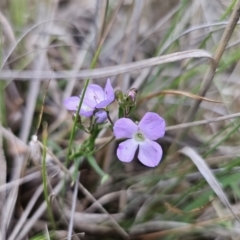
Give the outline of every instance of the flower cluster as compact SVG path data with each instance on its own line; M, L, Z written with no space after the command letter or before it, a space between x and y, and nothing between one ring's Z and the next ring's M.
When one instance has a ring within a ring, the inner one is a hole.
M126 94L124 94L118 89L115 94L111 83L109 78L104 89L104 90L99 86L95 84L89 84L86 90L79 113L79 115L87 118L91 117L95 117L96 121L94 122L97 124L104 123L107 119L109 117L107 108L115 99L115 95L119 105L119 109L123 110L124 116L119 118L113 125L113 132L117 140L118 139L127 139L120 143L117 150L118 159L124 162L128 162L132 161L138 149L138 158L141 163L149 167L154 167L158 165L162 157L162 147L155 141L165 135L165 121L157 113L151 112L146 113L139 123L134 123L131 119L126 117L136 102L137 89L132 89ZM64 102L65 107L76 114L82 97L82 93L80 96L74 96L67 98Z
M98 123L102 123L106 121L107 117L106 107L112 103L115 99L115 96L113 88L111 84L110 79L108 79L104 90L99 86L95 84L91 84L87 87L86 91L81 107L79 114L88 118L89 117L95 116L96 118L96 122ZM67 109L76 113L81 99L81 95L79 96L74 96L67 98L64 102L64 104Z

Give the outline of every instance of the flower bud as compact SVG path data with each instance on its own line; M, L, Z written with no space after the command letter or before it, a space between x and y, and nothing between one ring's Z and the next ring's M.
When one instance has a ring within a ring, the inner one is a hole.
M135 88L131 88L133 89L130 89L127 95L127 99L129 103L133 105L133 103L134 105L136 101L137 89Z
M40 165L42 160L41 148L38 142L38 139L36 135L34 135L33 134L32 139L29 143L30 149L30 159L35 163L33 164Z
M120 105L123 101L123 94L121 90L119 89L118 88L115 92L115 97L116 99L119 103Z

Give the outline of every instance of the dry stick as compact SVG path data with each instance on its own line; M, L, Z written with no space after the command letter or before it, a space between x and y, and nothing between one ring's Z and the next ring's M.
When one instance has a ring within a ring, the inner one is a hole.
M11 46L15 41L15 37L12 29L10 24L5 16L0 12L0 28L1 30L0 35L4 35L6 38L5 44L4 51L8 51ZM1 186L6 184L7 168L6 160L4 151L3 146L3 134L1 128L0 131L0 167L1 165L0 172L0 186ZM0 216L2 216L5 201L6 197L6 188L0 195ZM3 113L4 100L2 103L3 98L3 95L0 99L0 112L1 110L0 117L0 122L1 126L4 118L2 115ZM0 229L2 228L4 220L2 217L0 220ZM2 94L4 91L3 82L0 82L1 86L0 86ZM0 36L0 43L2 43L2 36ZM1 230L0 232L0 238L4 238L1 234Z
M204 221L194 224L190 224L183 227L179 227L171 229L164 230L151 233L145 234L138 236L136 236L136 239L141 240L149 239L147 240L149 240L158 238L162 236L169 235L167 234L182 233L187 231L191 231L197 229L197 228L206 226L211 225L214 223L228 221L226 220L231 220L235 217L231 214L226 216L212 219ZM235 214L240 214L239 212ZM134 239L134 236L131 238Z
M207 52L203 50L199 49L193 49L185 51L181 52L178 52L151 58L138 61L135 62L108 67L84 70L74 73L71 71L60 71L56 72L48 71L33 71L25 70L21 71L11 70L13 71L7 70L2 70L0 73L0 78L3 80L15 78L19 81L25 81L28 79L33 79L30 81L46 81L52 76L53 79L60 79L64 78L68 79L71 78L76 77L83 80L87 78L99 78L112 76L127 72L128 72L159 65L182 60L190 58L207 58L212 60L212 56ZM39 75L41 75L41 79L39 79Z
M98 45L99 48L102 47L103 43L104 43L106 38L110 31L116 18L117 14L119 11L123 3L123 0L121 0L113 13L113 14L110 20L109 19L109 23L106 27L106 30L105 30L101 39L99 43L99 47Z
M212 82L219 62L221 58L229 40L238 21L240 16L240 0L238 0L234 7L232 14L223 34L218 46L213 56L213 61L210 62L210 66L203 79L203 82L199 92L197 95L203 97L204 97ZM193 120L202 100L203 99L200 99L196 100L184 119L183 122L190 122ZM186 135L187 131L187 129L183 131L181 129L177 134L174 142L171 146L168 151L172 152L176 151L176 142L180 139L181 139ZM164 165L161 170L164 171L165 167Z
M26 223L27 219L28 216L32 209L42 193L43 189L43 185L40 185L35 192L32 197L24 211L17 223L12 231L10 236L9 236L8 240L12 240L17 239L17 235L18 235L22 227Z
M18 226L19 229L22 228L20 232L18 232L18 238L19 240L24 237L27 233L33 226L40 217L43 214L47 207L46 201L43 201L43 202L38 209L34 213L31 217L29 221L25 219L25 221L22 220L22 222L24 222L25 223L20 225L22 226ZM37 199L37 196L34 195L36 195L38 190L37 190L29 203L23 214L27 215L24 217L28 217L27 216L31 210ZM61 181L59 186L59 182L58 185L52 190L51 191L57 195L60 191L64 182L65 181ZM67 223L65 216L61 216L65 223L66 221ZM73 168L68 171L73 172ZM13 236L12 239L16 239L17 238ZM59 206L57 205L56 206L59 210ZM63 175L60 176L63 177ZM23 218L23 216L20 217ZM31 202L31 207L30 205ZM19 220L21 221L21 219Z
M19 188L19 186L14 186L16 187L13 187L8 195L7 199L6 199L4 207L4 211L1 216L3 220L2 225L3 229L1 229L2 235L2 239L5 239L6 235L6 231L7 231L10 225L11 220L14 212L15 206L17 200ZM14 171L12 171L12 179L17 179L20 177L22 169L23 169L24 163L26 161L26 157L24 154L20 154L14 157Z
M215 74L216 69L225 49L230 38L239 19L240 15L240 0L238 0L234 7L232 14L223 34L218 46L213 56L213 60L214 60L209 67L204 77L202 85L198 94L200 96L204 97L211 84ZM202 99L200 99L195 101L195 102L187 114L187 115L184 120L184 122L189 122L193 120L194 116L195 116L200 104L202 101ZM176 138L178 141L181 137L182 139L183 134L186 134L186 129L183 133L183 131L179 131ZM174 146L173 144L171 148L175 147Z
M73 200L71 212L71 216L69 225L68 234L68 240L71 240L72 238L73 223L74 221L74 214L76 206L78 191L78 186L79 185L75 184L73 198ZM76 182L79 182L80 177L80 173L78 173L76 180Z
M116 228L116 230L124 239L128 239L128 235L125 231L117 222L98 201L99 200L95 199L93 195L79 182L78 181L78 186L81 191L91 202L96 204L97 207L104 213L108 215L111 222ZM53 159L67 175L71 180L72 178L72 176L70 172L60 161L47 147L46 150L53 158ZM39 143L42 148L44 147L42 143L40 141Z
M80 69L90 46L94 37L95 36L93 32L92 32L90 36L89 35L88 40L86 44L86 47L83 51L82 49L78 55L77 63L76 61L72 72L73 76L70 82L69 80L63 96L64 99L68 97L72 91L72 90L77 79L77 75L78 69ZM121 0L115 10L111 19L110 20L108 25L105 30L101 39L100 40L98 48L99 49L101 48L107 36L110 31L119 10L123 2L123 0ZM59 126L65 119L66 115L66 111L64 111L59 117L57 121L51 125L50 129L50 133L51 132ZM88 78L88 77L89 76L85 77Z
M20 185L33 180L40 176L40 173L35 172L33 173L28 175L22 178L18 178L18 179L12 181L0 186L0 192L6 191L7 190L8 192L10 188L11 190L11 188L16 186L20 186Z
M182 91L171 89L168 90L164 90L152 93L148 94L150 95L145 96L138 101L138 105L151 99L155 97L157 97L161 95L165 95L170 94L184 96L195 99L199 99L204 100L209 102L218 103L223 103L225 102L213 100L208 98L202 97L188 92Z
M195 121L195 122L184 123L172 126L166 127L166 131L176 130L179 129L186 128L190 127L195 126L206 124L214 122L223 121L221 120L226 120L234 118L240 117L240 113L234 113L236 114L232 114L225 116L215 118L206 120Z
M95 24L94 23L95 29L95 36L96 34L94 48L96 50L103 34L105 30L105 28L107 12L109 5L109 0L104 0L106 1L97 1L96 5L95 14L95 20L94 18Z
M27 142L32 124L32 120L34 115L34 112L40 87L40 83L41 81L36 82L32 81L30 81L29 90L27 95L26 106L23 117L19 136L21 137L19 138L25 142ZM41 72L41 70L43 70L45 62L46 62L46 51L45 53L39 56L35 59L33 64L35 69L36 69ZM46 36L45 38L42 38L42 44L41 42L42 47L47 47L45 46L49 45L49 41L50 37ZM56 8L56 3L53 3L53 6L49 16L47 17L52 18L53 18L55 14ZM51 23L47 25L47 29L50 31L52 27L52 22L49 22ZM39 76L35 76L40 80L41 80L41 74L37 75Z
M116 231L118 231L124 239L128 239L129 237L129 236L125 231L117 222L97 200L98 199L95 199L93 195L79 182L78 184L79 188L84 195L90 200L95 203L96 203L96 204L102 212L107 214L109 217L111 221L116 228Z
M140 19L141 15L144 6L144 2L143 0L139 0L134 2L134 6L132 12L131 19L130 17L129 25L127 28L125 35L125 44L123 56L121 62L124 63L132 62L133 57L135 53L137 37L138 37ZM131 74L127 73L119 76L118 80L118 84L123 92L127 91L128 88L129 90L130 84L129 86L130 83L129 78L130 80L130 75Z
M88 52L90 48L94 38L95 38L95 35L92 29L90 27L90 34L88 35L83 43L82 48L80 48L77 52L75 60L73 65L72 72L77 72L81 69ZM77 77L74 77L71 79L72 80L67 82L67 85L64 91L63 95L63 99L65 99L71 96L73 90L76 82L77 81Z
M14 44L16 40L14 34L14 33L10 24L6 17L0 12L0 21L1 31L5 36L6 37L6 41L5 43L7 44L8 48L11 48ZM8 49L4 48L4 51L6 51L6 49L8 54L11 51Z
M7 162L5 156L4 150L3 147L3 135L1 127L0 130L0 164L1 168L0 169L0 186L4 186L5 186L6 182L7 174ZM6 190L8 190L4 187L4 192L3 190L0 194L0 216L1 216L3 211L4 211L4 204L6 197ZM0 113L0 125L2 122L2 113ZM2 222L4 221L1 217L0 221L0 230L1 228ZM3 112L1 108L0 107L0 111ZM1 103L1 99L0 102L1 106L2 105ZM1 235L0 233L0 237L1 239Z
M23 227L19 233L17 240L22 240L27 234L30 229L32 229L33 226L36 222L42 215L46 209L47 208L47 204L44 200L34 213L31 217L31 218L26 221ZM62 180L53 188L54 193L58 194L62 188L64 181Z

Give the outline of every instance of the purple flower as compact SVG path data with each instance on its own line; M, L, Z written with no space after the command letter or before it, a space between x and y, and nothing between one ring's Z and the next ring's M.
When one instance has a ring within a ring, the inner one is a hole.
M87 117L91 117L91 116L95 115L97 119L97 123L101 123L107 120L107 113L103 110L115 100L115 96L113 88L111 84L110 79L108 79L104 90L99 86L95 84L89 84L86 90L86 91L80 111L80 115ZM80 101L81 96L73 96L66 99L65 98L64 104L67 109L71 111L76 112L78 108ZM99 109L99 111L95 110Z
M122 118L117 120L113 128L114 134L117 139L128 138L127 140L119 144L117 151L117 155L120 160L124 162L129 162L133 160L136 151L139 145L138 159L139 157L140 162L149 167L154 167L158 165L162 157L162 149L160 145L153 140L163 137L165 133L165 123L164 119L157 114L152 112L147 112L137 126L131 119L127 118Z

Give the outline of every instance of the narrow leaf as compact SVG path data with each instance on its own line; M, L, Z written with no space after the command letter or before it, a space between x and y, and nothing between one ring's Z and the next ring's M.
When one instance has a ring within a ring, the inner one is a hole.
M208 183L215 193L226 207L230 210L237 220L240 222L240 220L236 214L234 212L227 198L227 197L222 189L220 184L217 180L208 166L204 160L196 151L189 147L185 147L179 151L181 153L189 157L196 166L197 167L199 171Z

